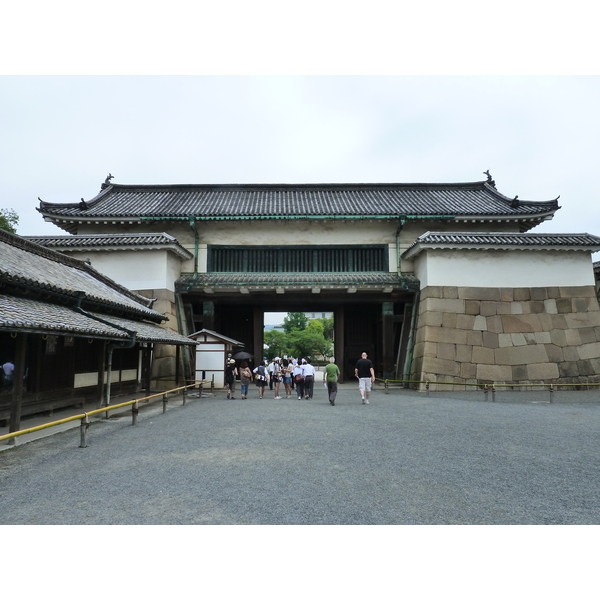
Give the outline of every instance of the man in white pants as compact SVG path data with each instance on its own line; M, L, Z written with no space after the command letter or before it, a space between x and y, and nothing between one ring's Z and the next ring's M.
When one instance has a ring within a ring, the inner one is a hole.
M372 361L367 358L367 353L363 352L360 359L357 362L355 368L355 375L359 381L359 389L361 396L362 404L369 404L369 400L372 388L372 384L375 380L374 370Z

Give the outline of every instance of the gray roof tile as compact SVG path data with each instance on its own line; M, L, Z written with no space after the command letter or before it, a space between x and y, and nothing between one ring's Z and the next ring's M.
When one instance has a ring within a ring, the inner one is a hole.
M423 216L442 215L458 216L462 215L511 216L525 218L552 214L559 208L556 200L541 202L515 201L498 192L495 187L485 182L433 184L303 184L203 185L106 185L96 197L85 203L62 204L41 202L38 210L47 218L59 220L91 221L108 218L137 220L141 218L186 218L190 217L223 219L232 218L344 217L377 217L407 215Z
M536 249L564 248L581 249L596 251L600 248L600 237L584 233L577 234L539 233L482 233L460 232L427 232L415 240L402 256L407 259L417 254L424 248L503 248L507 249L516 247Z

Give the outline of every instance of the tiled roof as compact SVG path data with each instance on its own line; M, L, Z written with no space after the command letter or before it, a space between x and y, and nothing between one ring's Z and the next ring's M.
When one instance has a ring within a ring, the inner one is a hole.
M50 249L46 249L22 238L0 231L0 282L22 288L26 288L34 292L71 298L73 303L81 292L85 292L84 306L103 306L107 309L116 310L159 322L164 320L164 316L146 306L148 299L133 293L97 271L90 265Z
M0 329L7 331L19 331L92 337L106 339L128 339L128 334L120 328L136 332L138 341L173 344L190 344L191 340L156 324L166 319L163 315L147 307L148 300L130 291L97 272L87 264L0 230Z
M114 234L99 234L52 236L23 236L28 240L47 248L62 250L85 251L119 249L125 247L129 249L167 249L188 260L194 256L180 245L176 238L166 233L141 233L137 234L123 233Z
M577 234L529 233L481 233L459 232L427 232L416 239L402 255L403 258L410 258L426 248L482 248L490 249L495 248L501 249L522 248L545 250L558 248L597 251L600 247L600 238L586 233Z
M185 274L180 277L176 283L176 290L185 291L200 287L220 288L259 287L314 287L333 288L359 286L363 289L371 287L376 288L389 287L405 289L418 289L418 280L411 276L400 276L396 273L364 272L360 273L207 273Z
M411 216L468 216L513 217L518 219L543 218L551 215L559 208L557 201L533 202L509 198L500 193L487 181L467 183L433 184L304 184L194 185L133 185L113 184L105 185L99 194L91 200L68 204L48 203L41 201L38 210L45 216L68 230L74 230L68 221L91 222L107 218L137 221L141 218L223 219L282 218L371 218L406 215Z
M16 296L0 295L0 330L79 336L93 338L119 340L129 340L128 334L119 327L136 332L138 341L179 345L193 343L188 339L172 331L151 323L93 313L88 316L69 307ZM94 316L102 320L95 320ZM108 324L113 323L116 327Z

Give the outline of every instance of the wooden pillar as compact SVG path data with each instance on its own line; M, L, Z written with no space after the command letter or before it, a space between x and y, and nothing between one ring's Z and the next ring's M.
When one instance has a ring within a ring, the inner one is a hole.
M344 350L344 307L340 305L334 312L334 355L338 366L340 370L340 382L344 382L345 378L345 359L346 361Z
M145 366L144 371L144 387L146 395L151 395L151 370L152 368L151 361L153 345L152 343L148 343L144 350L144 362Z
M215 307L213 301L203 301L203 319L202 324L204 329L215 330Z
M16 354L14 361L15 369L14 367L12 394L9 430L10 433L19 431L20 427L21 409L24 383L25 367L27 356L27 346L28 334L22 333L17 335Z
M258 366L261 362L263 358L264 346L264 310L260 307L255 306L253 310L253 334L254 346L253 350L254 360L254 367Z
M395 360L393 344L394 344L394 306L393 302L382 302L382 374L384 379L393 378L394 374L394 368Z
M106 363L106 341L99 341L100 348L98 356L98 367L97 390L96 408L100 408L102 405L104 397L104 388L105 382L104 382ZM92 342L96 345L96 341Z

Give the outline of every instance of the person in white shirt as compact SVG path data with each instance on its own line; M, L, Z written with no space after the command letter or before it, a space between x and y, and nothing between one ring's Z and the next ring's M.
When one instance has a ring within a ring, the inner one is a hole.
M313 395L315 368L310 364L310 360L302 361L306 363L303 365L304 379L304 394L306 399L312 399Z
M297 392L298 400L301 400L304 396L304 376L303 365L297 362L294 366L293 373L293 377L295 384L295 388ZM304 359L301 363L305 363Z
M4 387L12 387L12 383L13 379L14 371L15 368L13 362L8 361L2 365L2 372L4 380Z

